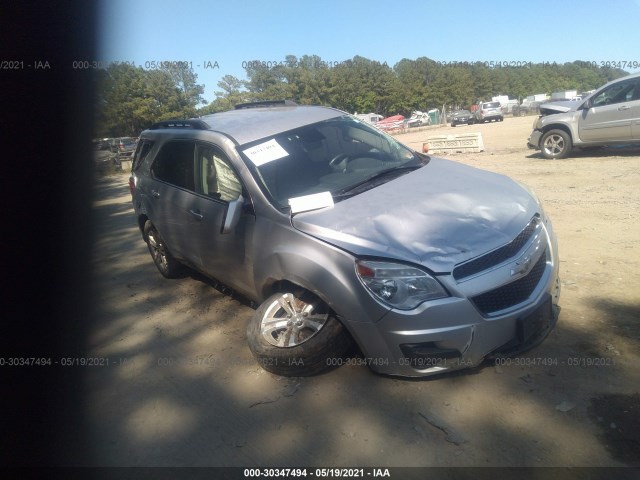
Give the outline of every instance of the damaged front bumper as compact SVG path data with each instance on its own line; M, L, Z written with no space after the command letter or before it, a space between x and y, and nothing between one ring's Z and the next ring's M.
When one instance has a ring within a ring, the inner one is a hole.
M415 377L425 376L477 366L487 357L495 355L516 355L541 343L558 322L560 287L557 246L550 222L546 221L533 241L510 260L463 280L455 280L452 275L438 276L440 280L451 293L450 297L423 303L411 312L391 308L378 322L351 324L351 329L362 346L368 364L375 372L392 375ZM518 272L526 263L526 272ZM497 285L488 291L486 285Z
M527 141L527 147L530 149L540 150L540 140L543 134L543 132L539 130L533 130Z

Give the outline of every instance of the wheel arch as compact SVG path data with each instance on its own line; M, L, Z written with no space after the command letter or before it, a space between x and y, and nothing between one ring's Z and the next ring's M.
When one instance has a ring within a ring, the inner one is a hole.
M264 275L257 274L259 302L263 301L273 294L288 288L304 289L322 300L336 315L358 344L359 342L350 322L376 322L390 310L376 302L359 282L355 272L355 257L337 248L314 248L310 244L308 249L299 249L295 252L291 251L274 252L260 262L260 271L269 273Z
M543 126L541 130L542 134L540 137L539 144L538 146L541 148L542 137L550 130L561 130L568 134L573 146L575 144L574 139L573 133L569 125L562 123L551 123Z
M144 228L145 224L149 219L146 214L140 214L137 219L137 223L140 231L143 235L144 237Z

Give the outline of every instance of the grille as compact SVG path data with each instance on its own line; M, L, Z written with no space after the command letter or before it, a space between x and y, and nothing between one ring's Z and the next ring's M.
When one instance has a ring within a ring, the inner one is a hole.
M487 254L455 267L452 273L454 279L460 280L497 265L510 258L516 255L534 234L539 223L539 216L534 216L528 225L520 232L516 238L509 243Z
M506 285L471 298L471 300L483 315L488 315L500 311L518 304L528 299L536 288L545 270L547 253L545 250L528 275Z

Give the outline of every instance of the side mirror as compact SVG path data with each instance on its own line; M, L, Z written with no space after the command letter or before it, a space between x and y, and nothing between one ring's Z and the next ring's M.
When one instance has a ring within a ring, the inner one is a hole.
M239 221L241 216L244 203L244 199L241 194L237 199L229 202L225 215L221 231L222 234L227 234L233 231L237 225Z
M592 105L591 103L591 99L587 99L579 108L581 110L588 110L590 109Z

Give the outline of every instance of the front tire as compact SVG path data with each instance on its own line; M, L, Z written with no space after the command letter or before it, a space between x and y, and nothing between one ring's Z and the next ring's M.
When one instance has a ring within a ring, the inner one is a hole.
M342 358L352 345L352 338L331 310L323 301L308 292L293 292L288 291L274 294L262 303L253 316L247 328L247 336L249 348L262 368L272 373L285 376L310 376L339 365Z
M541 151L543 156L548 159L561 159L566 157L572 149L572 142L570 137L564 130L554 129L545 133L540 140Z

